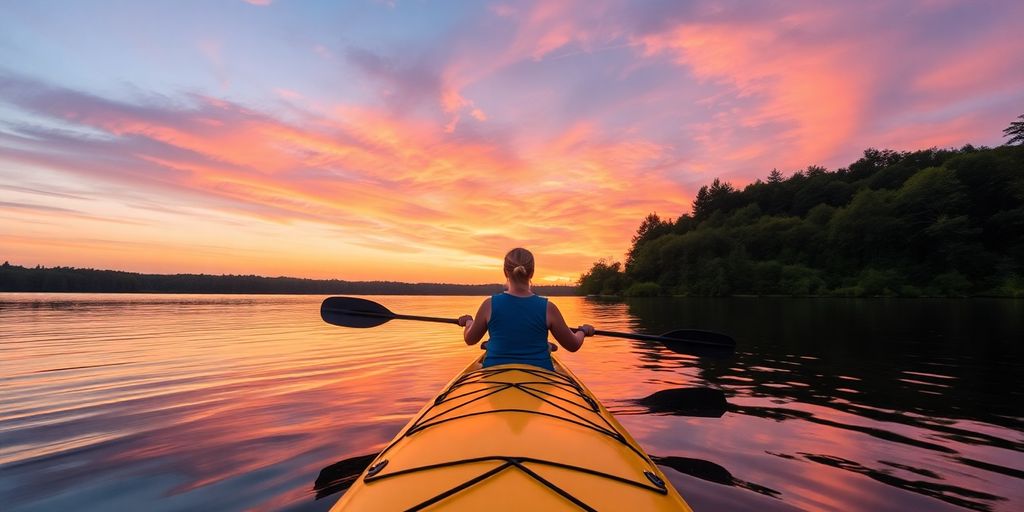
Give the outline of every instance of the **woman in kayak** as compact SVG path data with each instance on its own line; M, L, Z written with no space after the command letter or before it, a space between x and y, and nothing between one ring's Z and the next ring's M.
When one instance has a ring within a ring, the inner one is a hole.
M459 325L464 327L464 340L469 346L478 343L486 332L490 333L483 367L501 364L515 363L535 365L553 371L547 335L549 331L558 343L568 351L575 352L582 346L585 337L594 335L594 328L588 324L581 325L575 333L567 325L557 306L546 298L532 293L531 280L534 274L534 258L531 252L520 247L509 251L504 260L504 274L507 279L507 290L484 300L479 308L475 319L467 314L459 318Z

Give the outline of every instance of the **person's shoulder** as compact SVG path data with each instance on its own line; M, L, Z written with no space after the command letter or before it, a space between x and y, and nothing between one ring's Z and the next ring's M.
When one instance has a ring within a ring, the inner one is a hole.
M547 326L551 328L557 320L562 317L561 313L555 303L551 301L547 301L546 306L545 313Z
M492 304L491 297L486 297L482 302L479 308L478 320L481 316L489 320L492 310Z

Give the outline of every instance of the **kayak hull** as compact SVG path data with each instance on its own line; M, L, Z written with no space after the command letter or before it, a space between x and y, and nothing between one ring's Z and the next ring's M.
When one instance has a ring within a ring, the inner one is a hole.
M333 507L332 511L369 510L583 510L688 511L689 507L632 437L568 369L553 357L555 372L527 365L500 365L481 369L479 358L458 375L410 421Z

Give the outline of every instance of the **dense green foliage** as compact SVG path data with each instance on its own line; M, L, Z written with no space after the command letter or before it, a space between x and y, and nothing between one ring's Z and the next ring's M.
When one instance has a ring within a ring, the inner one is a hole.
M497 284L472 285L422 283L409 283L378 281L361 282L334 280L318 280L283 277L228 275L178 274L173 275L143 274L109 270L100 270L63 267L46 268L42 267L28 268L5 263L0 268L0 292L81 292L164 293L311 294L325 295L334 294L365 295L486 295L501 292L502 286ZM534 290L541 295L574 295L577 288L569 286L535 286Z
M874 296L958 296L975 295L1024 296L1024 146L981 148L966 146L958 150L933 149L911 152L869 149L849 167L831 171L814 165L785 179L777 170L740 190L718 179L699 190L690 213L673 220L651 214L641 223L624 263L600 261L581 277L580 288L584 294L725 296L739 294Z

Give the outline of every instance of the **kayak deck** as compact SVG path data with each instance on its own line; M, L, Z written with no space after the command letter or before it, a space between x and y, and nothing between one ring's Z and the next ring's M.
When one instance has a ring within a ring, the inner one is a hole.
M433 400L429 402L376 458L332 510L629 510L690 510L661 472L611 414L592 395L554 356L555 372L527 365L501 365L481 369L478 361L468 366Z

